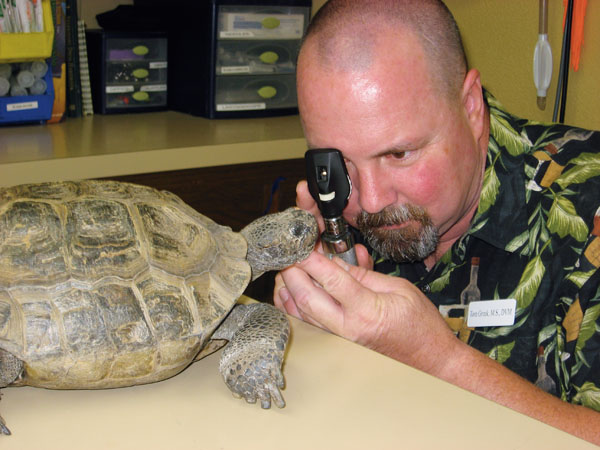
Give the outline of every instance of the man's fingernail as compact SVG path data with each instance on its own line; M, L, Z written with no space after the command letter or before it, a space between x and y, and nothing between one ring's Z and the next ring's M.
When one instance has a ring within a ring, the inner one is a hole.
M291 297L289 291L284 287L283 287L279 289L278 294L283 303L285 303L289 301Z
M336 264L345 270L348 271L350 270L350 265L339 257L334 257L333 260Z

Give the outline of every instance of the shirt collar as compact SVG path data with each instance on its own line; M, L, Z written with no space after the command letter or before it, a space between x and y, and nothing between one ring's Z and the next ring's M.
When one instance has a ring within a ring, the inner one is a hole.
M501 104L488 92L484 90L484 95L490 111L490 136L487 154L486 169L480 201L480 206L467 233L501 249L510 250L510 242L527 230L528 218L526 207L526 186L527 180L525 176L523 154L514 156L507 148L507 141L504 135L507 131L521 135L520 120L506 112Z

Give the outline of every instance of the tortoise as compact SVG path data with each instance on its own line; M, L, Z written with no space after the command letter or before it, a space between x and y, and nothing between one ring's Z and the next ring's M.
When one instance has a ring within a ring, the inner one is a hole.
M237 233L200 214L174 194L145 186L113 181L91 180L30 184L0 189L0 387L25 385L54 389L93 389L116 388L159 381L174 376L196 360L225 346L218 367L232 394L254 404L259 399L263 408L286 405L280 391L284 384L282 364L290 327L285 314L268 303L235 304L249 282L269 270L279 270L307 257L315 245L319 230L313 215L296 208L261 217ZM0 435L11 433L0 416Z

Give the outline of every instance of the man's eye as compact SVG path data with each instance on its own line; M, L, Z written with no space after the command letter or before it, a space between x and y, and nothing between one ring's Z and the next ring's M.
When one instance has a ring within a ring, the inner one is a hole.
M399 160L405 158L407 152L390 152L389 155L392 159L396 159Z

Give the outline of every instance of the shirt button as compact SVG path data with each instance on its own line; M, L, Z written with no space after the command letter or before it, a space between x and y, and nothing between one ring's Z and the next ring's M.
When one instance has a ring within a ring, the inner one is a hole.
M426 294L430 293L431 291L431 286L428 284L426 284L421 287L421 291Z

